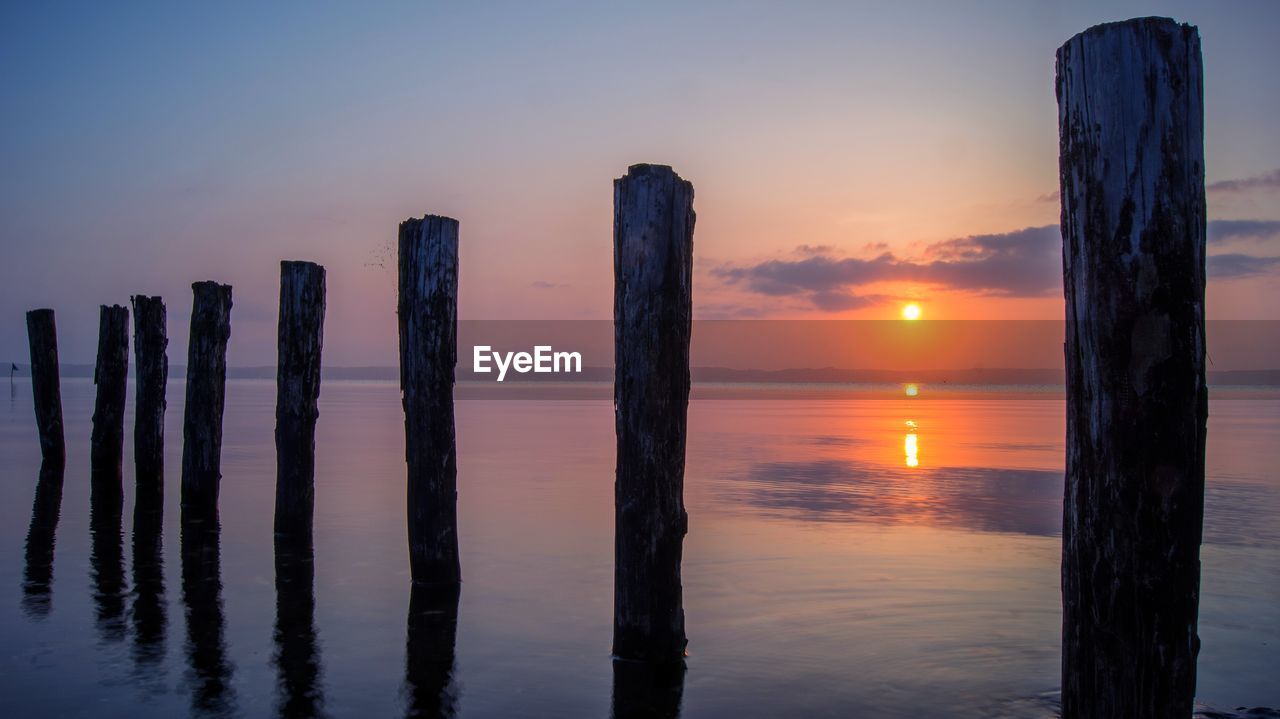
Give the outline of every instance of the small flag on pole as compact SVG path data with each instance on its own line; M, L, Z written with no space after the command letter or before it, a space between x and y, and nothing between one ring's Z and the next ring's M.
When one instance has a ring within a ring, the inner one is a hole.
M11 363L11 373L13 373L19 371L19 369L16 363Z

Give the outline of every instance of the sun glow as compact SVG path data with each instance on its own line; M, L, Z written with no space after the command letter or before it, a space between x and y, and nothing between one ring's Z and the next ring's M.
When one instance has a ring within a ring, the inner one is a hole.
M921 316L922 312L920 306L915 303L909 303L903 307L901 312L903 319L910 321L918 320Z

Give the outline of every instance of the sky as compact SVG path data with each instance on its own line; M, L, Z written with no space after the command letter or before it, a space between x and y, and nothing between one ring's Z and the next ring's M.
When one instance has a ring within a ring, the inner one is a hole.
M911 300L931 319L1062 318L1054 52L1069 36L1100 22L1156 14L1199 25L1204 51L1210 252L1210 319L1280 319L1280 50L1280 4L1272 2L1010 2L794 3L386 3L5 3L0 15L0 360L27 361L24 311L45 306L56 309L62 362L93 362L99 304L126 303L132 294L161 294L169 304L170 362L184 364L192 281L214 279L234 285L230 365L274 364L280 259L314 259L329 272L324 361L331 366L396 364L394 244L399 221L430 212L460 219L460 317L472 319L609 319L612 309L612 181L636 162L670 164L695 186L695 316L703 318L893 318Z

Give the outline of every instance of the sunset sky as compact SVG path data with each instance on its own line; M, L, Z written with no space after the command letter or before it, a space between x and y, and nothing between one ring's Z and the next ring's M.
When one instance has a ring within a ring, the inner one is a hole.
M612 180L637 161L670 164L695 186L695 314L702 318L894 318L913 300L928 318L1062 318L1053 53L1069 36L1099 22L1156 13L1199 25L1203 40L1210 231L1209 318L1280 319L1280 55L1280 4L1272 2L914 3L862 7L847 3L414 3L332 3L209 5L74 3L8 3L0 12L0 247L0 360L28 361L23 312L44 305L56 309L63 362L92 363L99 303L126 303L132 293L162 294L169 305L171 363L184 364L191 281L213 278L234 285L231 365L273 364L279 259L313 259L328 267L327 365L390 365L396 362L394 243L398 221L430 212L461 220L460 315L464 318L609 319L612 307Z

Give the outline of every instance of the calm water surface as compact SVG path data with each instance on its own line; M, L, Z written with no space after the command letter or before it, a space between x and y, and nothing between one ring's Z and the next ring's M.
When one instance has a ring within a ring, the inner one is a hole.
M69 456L61 487L52 475L42 483L29 386L19 382L0 415L0 616L0 715L124 717L322 715L335 716L608 717L614 700L634 691L624 675L615 683L611 660L613 423L609 400L459 401L459 498L464 584L455 615L449 598L410 597L405 538L403 434L398 388L392 383L327 382L321 392L314 563L272 552L274 384L237 380L228 384L220 527L182 535L177 514L182 385L169 387L167 494L161 523L133 513L131 452L126 448L124 507L90 512L88 438L94 386L69 378L63 386ZM687 674L652 701L689 716L1043 717L1058 683L1060 513L1064 424L1062 400L1001 397L945 400L698 400L691 403L686 495L691 527L685 546L685 605L690 642ZM1199 697L1216 706L1280 704L1280 440L1280 400L1218 398L1211 403Z

